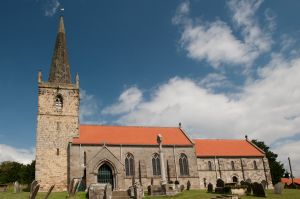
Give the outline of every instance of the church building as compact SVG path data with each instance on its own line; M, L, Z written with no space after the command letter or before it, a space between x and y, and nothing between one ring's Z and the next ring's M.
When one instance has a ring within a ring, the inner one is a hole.
M221 179L225 182L239 182L243 181L262 182L271 187L271 176L268 162L264 152L247 139L243 140L201 139L191 139L181 126L173 127L120 126L94 125L80 124L79 118L80 100L79 78L78 74L73 81L71 75L66 42L66 36L63 17L60 17L59 25L48 81L43 81L42 72L38 72L38 106L36 140L36 179L40 184L40 190L46 191L51 185L55 185L55 191L66 191L68 185L73 178L80 178L83 186L88 186L93 183L111 183L113 190L126 190L132 185L133 181L138 182L146 189L148 185L152 184L168 183L177 181L186 186L189 180L191 184L191 188L195 189L206 188L209 183L216 184L217 179Z

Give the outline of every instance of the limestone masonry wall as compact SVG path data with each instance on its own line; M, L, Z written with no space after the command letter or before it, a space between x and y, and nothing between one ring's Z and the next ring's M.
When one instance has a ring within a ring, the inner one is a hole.
M74 137L78 136L79 121L79 89L74 85L59 86L57 85L46 83L39 83L37 127L36 136L36 178L40 183L42 191L46 191L51 185L55 184L55 191L65 191L67 187L68 171L68 144L72 139ZM56 101L57 94L61 96L63 101L58 105Z
M199 176L199 182L200 188L205 188L210 182L216 187L216 181L219 177L226 183L233 182L233 176L237 177L238 182L242 181L251 180L251 182L257 182L261 183L263 181L268 181L268 188L272 188L272 184L269 166L266 158L258 157L228 157L218 158L220 157L212 158L214 157L208 158L203 157L201 158L198 157L197 160ZM211 171L209 168L209 160L211 163ZM234 164L234 170L232 167L232 161ZM256 163L257 167L254 166L254 160Z

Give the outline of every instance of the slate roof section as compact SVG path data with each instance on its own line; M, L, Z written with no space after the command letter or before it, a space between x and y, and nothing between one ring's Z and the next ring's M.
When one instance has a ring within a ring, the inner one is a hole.
M197 157L264 157L264 152L257 147L252 143L250 141L244 140L237 140L215 139L194 139Z
M157 145L157 135L161 134L163 138L163 145L189 146L193 146L193 142L186 135L181 128L175 127L155 127L133 126L114 126L92 125L80 125L80 130L79 128L80 136L77 138L73 138L73 144L102 144L104 143L110 145Z

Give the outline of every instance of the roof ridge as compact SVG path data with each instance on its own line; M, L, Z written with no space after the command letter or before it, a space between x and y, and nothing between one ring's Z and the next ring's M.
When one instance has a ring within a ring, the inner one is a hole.
M213 138L194 138L191 140L213 140L222 141L220 140L225 141L223 140L228 141L247 141L244 139L227 139Z
M171 127L155 126L136 126L132 125L134 126L119 125L104 125L98 124L100 125L96 124L80 124L80 126L97 126L101 127L99 126L106 127L126 127L130 128L128 127L144 128L176 128L176 129L180 127Z

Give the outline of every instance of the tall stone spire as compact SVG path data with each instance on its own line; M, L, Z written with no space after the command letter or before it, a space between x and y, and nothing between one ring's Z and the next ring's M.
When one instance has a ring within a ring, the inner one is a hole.
M65 33L64 22L62 15L60 18L59 25L58 33L57 34L55 46L53 55L51 67L48 81L52 83L72 83L71 77L70 68L68 60L68 56L67 49Z

